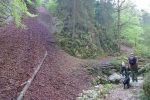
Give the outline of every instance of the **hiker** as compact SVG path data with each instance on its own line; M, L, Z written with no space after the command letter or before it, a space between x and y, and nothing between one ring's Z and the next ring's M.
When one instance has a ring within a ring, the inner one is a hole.
M120 68L120 72L122 75L123 76L127 73L126 66L124 61L122 61Z
M138 66L137 61L137 57L134 56L134 53L131 53L128 59L129 65L130 71L131 69L131 75L133 83L135 80L137 82L139 80L137 80Z

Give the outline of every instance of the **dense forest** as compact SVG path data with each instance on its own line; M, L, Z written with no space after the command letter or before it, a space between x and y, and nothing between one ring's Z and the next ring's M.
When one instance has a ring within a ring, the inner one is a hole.
M10 16L13 16L17 25L17 26L21 26L21 18L25 15L32 17L38 15L36 12L36 8L40 6L45 6L53 16L54 32L57 36L59 44L63 47L65 51L66 51L72 55L82 58L94 57L98 55L102 55L105 53L119 52L121 44L123 44L141 49L141 48L145 48L143 53L148 50L149 42L149 37L150 27L149 29L150 21L150 15L148 11L142 10L143 11L138 10L133 2L129 0L67 0L29 0L22 1L18 0L12 0L11 2L8 0L2 0L1 5L1 11L2 9L1 16L2 14L1 21L1 26L8 20Z
M105 91L113 86L108 78L115 73L119 73L122 60L127 64L128 62L128 57L132 50L139 60L139 70L145 72L142 77L142 80L144 84L141 93L145 93L142 100L149 100L150 89L149 91L150 83L149 79L150 71L150 61L149 63L150 55L150 11L145 9L139 9L133 0L0 0L0 27L1 39L5 39L0 41L0 60L0 80L4 81L4 82L0 82L0 87L4 85L5 87L5 81L12 87L13 81L15 84L13 89L3 89L5 99L11 90L17 94L11 92L8 97L16 98L24 85L29 82L23 82L30 78L35 68L32 66L39 66L38 63L44 66L35 83L28 93L25 97L28 100L33 95L42 98L51 98L55 100L59 98L64 98L61 100L74 100L81 91L85 88L89 81L95 85L103 84ZM34 90L41 87L42 88L38 95ZM7 75L8 72L16 73L14 74ZM0 89L0 99L3 94ZM18 86L20 80L22 82L21 86ZM99 90L102 95L104 94L102 90ZM11 82L8 82L10 77L12 78ZM47 17L41 18L42 14ZM130 88L127 93L125 94L130 94ZM122 47L127 50L122 51ZM80 64L81 62L85 64L86 61L86 65ZM57 41L51 41L52 38ZM75 67L78 63L80 66ZM7 33L11 33L10 37ZM1 65L6 66L2 68ZM91 82L92 78L95 80ZM98 100L96 99L89 99L92 100ZM5 75L2 78L1 75ZM34 80L35 74L34 76L32 80ZM41 97L41 91L43 92ZM41 14L40 10L43 11ZM44 58L42 58L44 53ZM42 85L46 83L47 85ZM45 20L45 22L41 21ZM1 60L1 58L5 60ZM35 92L35 94L31 93Z

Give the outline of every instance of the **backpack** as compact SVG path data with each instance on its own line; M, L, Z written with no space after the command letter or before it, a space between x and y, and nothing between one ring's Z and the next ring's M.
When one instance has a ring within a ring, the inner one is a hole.
M134 57L129 57L129 64L134 65L136 64L137 59Z

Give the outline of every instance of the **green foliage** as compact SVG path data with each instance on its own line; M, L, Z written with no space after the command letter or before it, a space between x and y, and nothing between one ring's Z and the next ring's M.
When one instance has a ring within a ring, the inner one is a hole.
M96 77L92 82L91 84L94 86L96 85L103 84L108 84L109 82L107 77L110 75L111 75L110 70L111 69L100 69L99 63L98 65L96 61L95 63L93 62L88 61L91 63L89 63L87 68L86 68L89 74L95 77Z
M11 9L12 15L14 18L17 26L23 26L21 23L21 19L24 14L30 16L30 17L34 17L36 15L32 15L30 12L29 14L26 4L23 0L12 0L11 4L12 2L12 11Z
M55 0L49 0L46 5L46 6L51 13L52 13L56 12L57 6L57 2L56 4Z
M148 63L146 64L144 69L146 70L144 74L147 76L144 78L143 88L140 90L139 96L140 100L150 100L150 63Z
M118 72L120 70L120 66L123 60L125 63L128 63L128 57L125 55L121 55L123 56L118 56L117 59L115 59L110 62L111 66L115 67L113 68L116 69Z
M5 25L5 21L7 18L7 17L11 15L10 12L9 2L6 0L1 0L0 5L0 27L4 25Z
M108 94L111 90L115 88L117 86L114 84L104 84L102 89L100 90L99 97L101 98L105 97L105 94Z
M74 56L76 56L82 58L93 58L98 55L99 52L97 46L89 41L89 39L88 35L86 36L81 36L81 35L78 37L72 39L71 36L72 35L65 34L65 35L63 34L58 36L58 41L60 45L65 51ZM82 33L85 34L87 33Z
M73 41L81 41L83 42L81 37L79 36L88 37L89 37L92 48L101 48L102 51L113 53L117 52L119 50L119 46L118 46L120 42L123 44L128 45L135 46L141 42L143 38L141 33L143 33L143 29L140 20L141 13L134 7L132 3L128 1L124 4L126 9L122 10L120 17L121 15L120 21L121 21L120 25L121 29L120 37L118 37L120 41L119 42L116 36L117 36L117 24L116 24L118 19L117 14L115 11L116 6L114 5L112 0L107 1L107 2L102 0L98 1L94 0L85 0L87 1L80 0L76 0L74 3L74 0L66 0L68 1L62 0L56 0L56 2L52 4L56 5L55 4L57 5L56 15L63 23L63 28L61 32L59 32L65 34L63 33L70 34L70 38L74 37L74 33L78 35L77 37L76 35ZM79 54L83 54L85 58L85 56L82 52L82 50L74 50L80 56L82 56ZM86 54L89 56L89 49L87 53L85 47L84 49ZM73 22L74 17L75 18L75 22ZM72 44L77 44L76 42ZM75 52L72 54L75 55ZM72 40L73 39L69 40L72 41ZM75 4L75 9L74 7Z
M124 55L117 57L117 60L121 61L125 61L125 63L128 59L127 55Z
M44 5L44 0L35 0L34 4L37 8L38 7L42 5Z
M134 50L136 54L144 57L150 58L150 48L144 45L137 45L139 46L135 47L135 50Z
M103 75L99 76L97 76L97 78L93 80L91 84L94 86L101 84L108 84L109 82L107 79L107 77Z
M31 4L32 3L31 0L27 0L26 2L23 0L2 0L2 2L0 4L0 9L3 11L1 12L0 13L2 20L0 20L0 22L5 23L6 20L9 20L7 19L10 15L11 16L13 17L15 21L17 26L25 27L21 22L23 16L26 15L32 17L33 17L37 16L30 13L29 12L26 4L27 2Z
M146 97L150 99L150 71L144 80L143 87L143 89L145 96Z
M109 63L114 67L114 70L115 68L118 72L119 71L121 62L120 60L114 60Z
M103 84L108 84L109 82L107 78L108 76L107 77L108 73L108 69L106 73L106 69L105 72L103 69L103 72L100 68L99 70L99 66L95 66L94 68L92 67L87 69L89 74L90 74L97 77L96 78L96 79L93 80L91 84L94 86L96 85ZM110 75L110 74L109 73L109 75Z
M105 52L116 52L118 50L118 46L116 40L113 38L115 38L115 34L113 33L115 33L114 29L115 24L113 16L113 14L115 11L114 6L113 8L112 0L106 1L108 2L101 0L100 1L96 1L95 4L95 25L97 30L97 34L95 35L97 36L96 41L97 45L102 48Z
M139 43L142 39L141 34L142 36L143 30L143 29L139 19L141 15L140 16L140 12L137 11L134 6L131 5L133 4L128 5L132 7L128 7L127 9L123 10L121 17L122 31L120 32L122 32L121 36L122 38L122 42L123 44L133 46Z
M89 64L87 70L89 74L95 76L102 75L102 71L99 69L99 65L97 64Z
M147 44L145 45L150 46L150 38L149 40L150 36L150 33L149 35L150 31L150 13L149 13L145 11L143 11L142 14L142 23L141 21L143 28L143 35L144 41L143 39L144 44Z
M144 91L145 90L141 89L139 95L140 100L150 100L150 97L145 95Z

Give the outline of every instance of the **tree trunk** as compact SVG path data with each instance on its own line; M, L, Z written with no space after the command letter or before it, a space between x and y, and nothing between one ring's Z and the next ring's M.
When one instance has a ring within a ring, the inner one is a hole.
M73 11L72 18L73 18L72 22L73 20L72 25L72 38L74 38L75 34L75 30L76 18L76 0L73 0Z
M117 28L117 39L119 51L120 51L120 33L121 35L120 31L121 33L120 20L120 14L121 12L119 6L118 8L118 12L117 10L118 15L118 19ZM118 4L119 2L119 0L118 0Z

